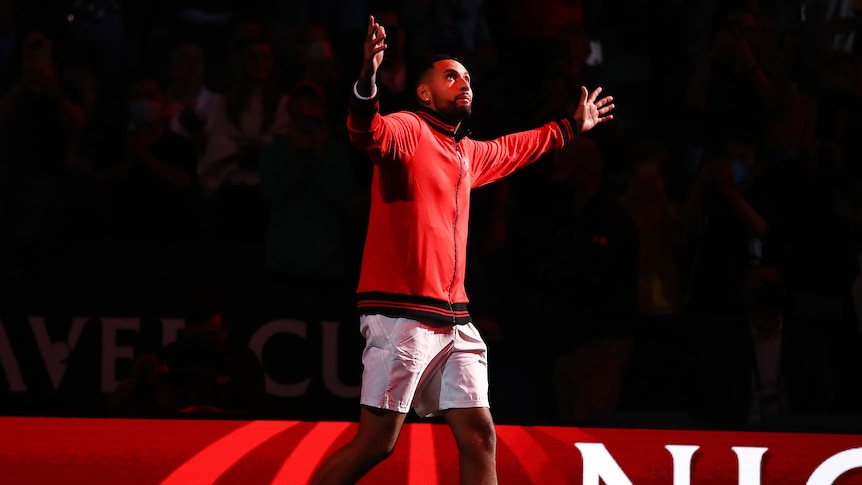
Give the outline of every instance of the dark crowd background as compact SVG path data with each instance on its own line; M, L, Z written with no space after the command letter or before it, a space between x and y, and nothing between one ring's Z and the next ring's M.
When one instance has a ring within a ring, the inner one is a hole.
M474 115L466 122L476 139L487 139L572 114L583 86L602 86L616 101L615 119L578 138L576 143L473 195L467 282L473 318L489 343L493 409L500 422L581 422L638 425L807 426L835 430L857 429L862 413L862 281L858 280L862 240L862 41L857 42L859 1L563 0L318 0L314 1L214 0L2 0L0 8L0 307L4 315L54 314L184 316L188 348L142 352L104 413L144 413L167 407L195 411L246 407L263 392L258 363L246 354L222 358L211 376L240 372L250 380L230 403L190 399L192 384L170 383L185 394L166 404L143 381L222 346L228 332L243 335L243 307L268 315L310 315L355 321L352 292L359 270L372 167L348 142L345 124L349 92L359 70L369 13L387 28L388 49L378 80L383 111L411 108L413 65L431 52L447 52L461 58L474 79Z

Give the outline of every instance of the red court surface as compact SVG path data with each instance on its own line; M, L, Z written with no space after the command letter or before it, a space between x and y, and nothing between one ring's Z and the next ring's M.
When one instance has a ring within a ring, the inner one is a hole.
M356 423L345 422L125 419L0 417L0 485L33 484L304 484L323 458L354 435ZM862 435L587 428L501 425L497 427L499 483L515 485L534 484L676 485L779 484L862 485ZM364 478L360 484L457 484L457 456L454 441L443 424L407 423L394 455Z

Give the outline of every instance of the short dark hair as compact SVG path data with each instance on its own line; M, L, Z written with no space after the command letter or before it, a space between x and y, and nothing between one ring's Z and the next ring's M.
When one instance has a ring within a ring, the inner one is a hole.
M413 87L417 86L422 83L422 79L427 72L433 69L435 63L445 60L453 60L463 64L463 62L456 56L446 53L434 53L425 57L417 66L414 72L414 78Z
M222 315L226 308L226 297L221 291L217 291L206 289L193 291L184 301L183 316L187 323L197 324L201 324L205 323L217 315Z

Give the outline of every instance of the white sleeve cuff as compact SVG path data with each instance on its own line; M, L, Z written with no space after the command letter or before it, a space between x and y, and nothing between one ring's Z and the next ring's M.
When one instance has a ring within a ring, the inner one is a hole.
M377 89L376 84L372 84L372 92L370 96L366 97L359 94L357 89L358 85L358 81L355 81L353 88L353 92L356 97L360 100L364 101L368 101L374 98L377 94Z

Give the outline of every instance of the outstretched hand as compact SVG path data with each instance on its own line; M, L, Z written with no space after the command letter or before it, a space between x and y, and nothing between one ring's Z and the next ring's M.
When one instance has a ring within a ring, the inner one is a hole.
M362 68L360 75L358 88L362 95L372 96L376 77L377 71L384 58L384 51L387 47L385 43L386 35L384 27L376 22L373 16L369 16L367 32L364 44L364 54Z
M615 107L612 96L606 96L597 100L597 99L603 88L599 87L588 93L587 87L581 86L581 97L576 111L574 116L579 132L585 132L599 124L613 119L613 115L609 114Z

